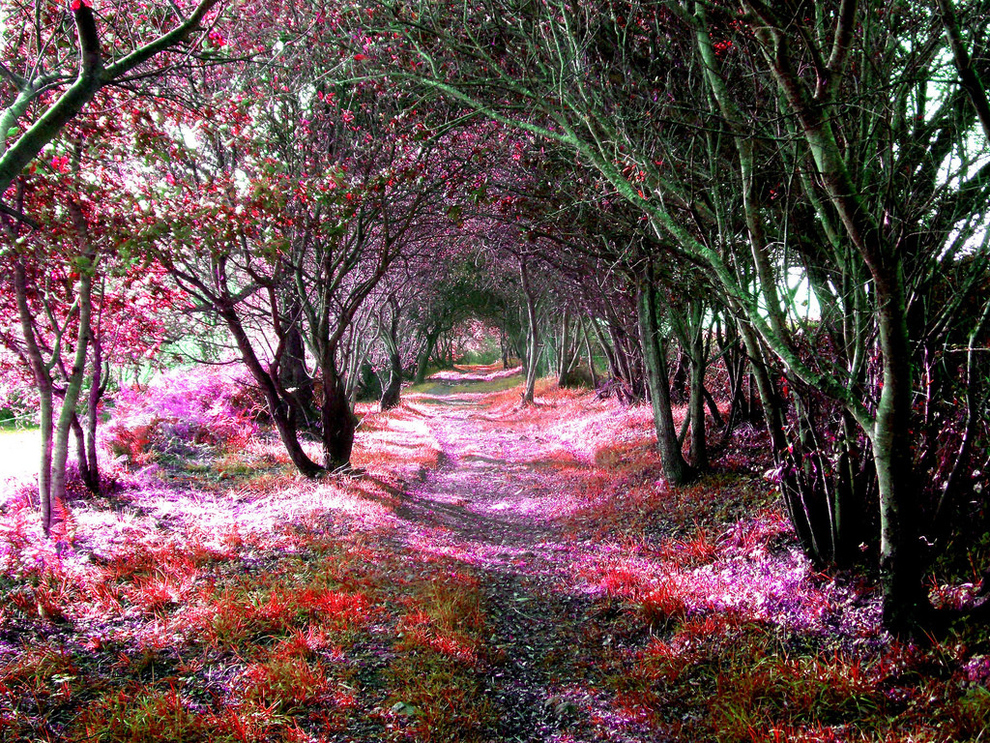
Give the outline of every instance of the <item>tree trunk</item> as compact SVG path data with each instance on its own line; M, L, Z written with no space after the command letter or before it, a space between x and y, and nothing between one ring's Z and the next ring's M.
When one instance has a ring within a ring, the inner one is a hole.
M540 339L537 327L536 299L530 283L527 262L524 256L520 264L521 282L525 297L528 324L527 333L527 353L525 386L522 398L525 405L534 403L535 385L537 373L537 368L540 352Z
M662 339L659 333L653 287L643 280L638 287L637 305L647 381L653 413L660 457L668 483L675 486L688 482L694 474L682 455L673 419L670 395L668 371Z
M279 365L279 384L295 401L305 420L310 422L315 416L313 380L306 365L305 354L305 342L296 319L302 314L296 299L294 305L290 307L291 317L284 328L284 348Z
M398 353L390 353L389 358L390 374L388 383L382 394L380 405L381 410L389 410L399 406L401 395L402 371L401 358Z
M884 599L884 623L894 632L914 632L928 604L922 585L923 563L919 540L919 509L913 477L911 345L907 321L904 270L899 247L884 237L882 225L874 219L853 179L835 131L831 111L813 103L808 90L795 71L791 58L784 52L785 32L770 25L757 36L777 52L772 58L772 71L789 108L795 113L825 191L848 236L872 275L883 377L883 386L869 435L872 444L880 505L880 578ZM865 411L859 411L861 425L868 429Z
M365 380L373 376L370 372L366 378L365 373L366 349L362 343L360 334L353 332L350 350L345 359L346 370L342 380L343 386L349 409L353 410L357 397L358 389L363 385Z
M708 453L705 426L705 392L704 381L706 366L705 352L703 340L702 316L695 317L696 323L693 336L689 362L690 368L690 390L688 412L691 422L691 430L692 434L690 454L692 467L697 473L704 472L708 467Z
M687 354L682 352L678 354L671 381L671 398L673 403L681 404L690 398L691 381L690 374L691 362Z
M423 346L417 358L417 364L414 379L414 384L421 384L425 381L426 373L431 355L432 355L441 332L440 327L438 327L433 330L427 332Z
M923 562L918 542L920 525L917 518L917 491L914 484L911 427L912 401L912 376L910 348L904 297L903 275L899 264L887 270L886 281L876 280L880 348L883 359L883 387L877 407L875 424L871 440L877 474L880 505L880 576L884 599L884 620L887 627L896 632L910 631L916 628L928 603L922 587Z
M34 331L33 316L27 300L27 278L23 262L17 258L14 262L14 284L21 328L25 343L25 348L39 396L40 433L41 439L41 459L39 467L39 494L42 528L45 535L50 535L52 523L52 487L51 482L53 447L53 399L54 395L52 378L49 368L45 363Z
M93 274L96 262L95 252L89 247L82 216L75 204L70 204L80 241L86 244L83 249L84 265L80 266L77 293L79 313L79 322L74 359L69 375L54 433L52 456L51 499L65 505L66 499L67 463L72 422L78 422L76 408L81 392L85 373L91 330ZM55 525L50 520L50 527Z
M570 383L570 374L573 363L573 356L571 348L571 341L570 324L571 318L569 308L565 308L561 322L561 334L560 347L557 371L558 381L558 387L567 387Z
M869 461L869 452L862 452L857 442L858 429L849 411L842 410L842 437L836 470L835 497L830 505L833 515L834 532L833 539L835 564L840 567L852 566L860 556L858 546L870 537L866 535L867 511L866 492L875 491L875 473Z
M322 431L322 444L325 460L325 469L332 471L349 468L355 435L357 420L351 410L343 379L339 376L332 359L325 359L322 368L323 387L321 413Z
M98 329L91 339L92 359L92 367L90 375L90 387L86 407L84 433L87 465L85 482L88 489L94 494L99 494L101 486L101 477L98 458L98 452L97 429L99 421L99 405L105 391L104 364L102 344Z
M276 376L271 369L266 370L258 358L238 316L232 309L220 307L219 312L235 340L243 361L254 379L260 387L277 432L293 464L300 473L309 478L315 478L325 473L324 468L312 461L303 449L298 437L298 412L294 402L280 391Z
M608 366L608 370L614 379L623 380L622 370L618 361L617 355L612 344L609 343L599 325L595 320L591 320L591 324L604 355ZM612 335L610 328L610 335Z
M642 382L634 370L634 364L628 349L628 344L624 342L628 336L623 328L616 323L610 323L609 327L612 338L612 346L618 371L617 378L625 383L624 391L627 401L642 400L643 391Z
M755 380L766 428L770 439L775 461L779 461L782 453L786 451L787 443L783 428L784 422L784 403L771 381L760 342L752 328L745 320L738 319L737 327L749 360L751 380ZM751 390L748 396L751 416L753 412L753 395Z
M89 491L94 493L99 492L91 487L92 477L87 456L86 442L84 430L77 414L70 422L72 437L75 443L76 451L76 459L79 475Z
M387 384L383 386L380 404L380 410L388 410L397 406L400 400L403 369L398 335L401 312L398 302L394 296L389 296L388 303L391 313L387 323L379 323L379 336L388 353L389 369L389 379Z
M592 389L597 389L598 385L598 381L590 339L585 322L582 320L580 324L583 333L586 351L588 360Z

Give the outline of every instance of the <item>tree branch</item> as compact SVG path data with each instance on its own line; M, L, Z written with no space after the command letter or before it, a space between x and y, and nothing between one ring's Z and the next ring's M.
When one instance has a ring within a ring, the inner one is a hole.
M158 53L180 42L196 29L200 21L220 0L202 0L190 17L174 29L143 46L107 68L103 68L99 43L99 36L92 10L81 2L74 13L79 51L79 71L75 81L35 122L0 158L0 193L4 192L10 184L67 123L75 117L103 86L122 76Z
M967 93L977 112L985 136L990 142L990 102L985 89L979 76L973 68L970 56L962 41L957 20L951 0L938 0L938 5L944 29L951 49L962 87Z

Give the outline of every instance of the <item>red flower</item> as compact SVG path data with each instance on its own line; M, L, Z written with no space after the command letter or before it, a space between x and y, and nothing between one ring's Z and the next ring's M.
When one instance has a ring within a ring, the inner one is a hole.
M354 60L357 61L361 61L367 59L367 55L363 54L355 54L354 56Z

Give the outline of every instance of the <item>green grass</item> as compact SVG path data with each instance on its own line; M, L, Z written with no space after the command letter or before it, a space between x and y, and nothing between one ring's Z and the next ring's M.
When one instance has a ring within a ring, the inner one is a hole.
M484 381L467 380L463 382L452 382L429 380L421 384L408 387L404 392L408 394L420 394L434 396L450 396L462 394L483 394L506 391L520 385L522 382L520 374Z

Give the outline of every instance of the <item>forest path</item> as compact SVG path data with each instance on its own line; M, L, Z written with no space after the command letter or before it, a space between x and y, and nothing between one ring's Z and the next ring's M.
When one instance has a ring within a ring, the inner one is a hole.
M591 633L596 633L596 617L602 610L601 598L589 592L577 569L600 548L597 544L570 538L556 515L563 485L550 462L550 443L537 429L524 432L500 427L480 403L484 395L470 392L470 385L460 380L454 385L436 385L426 394L412 398L442 449L441 466L405 493L398 515L412 527L406 537L411 547L461 562L478 578L492 632L490 653L498 659L486 681L486 697L496 710L497 728L489 732L491 741L635 741L652 739L632 732L631 720L617 717L611 693L601 688L593 665L585 659Z

